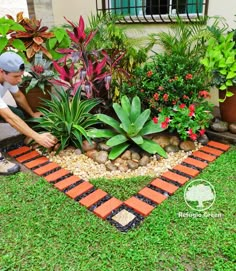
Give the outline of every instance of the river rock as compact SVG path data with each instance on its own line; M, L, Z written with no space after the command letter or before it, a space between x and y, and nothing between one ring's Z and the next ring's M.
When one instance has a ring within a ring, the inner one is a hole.
M135 162L131 160L128 160L127 163L128 168L132 169L133 170L138 168L139 164L138 162Z
M99 150L106 151L110 151L111 147L107 146L105 143L101 142L99 143L98 144L97 149Z
M84 152L88 152L87 151L96 149L96 144L97 146L96 142L92 141L91 144L86 140L85 139L82 143L82 149Z
M111 161L107 161L105 164L107 170L112 171L118 170L117 169L117 168Z
M205 134L201 136L196 140L203 145L206 145L209 141L209 140L206 134Z
M186 151L186 152L190 151L195 150L196 147L195 146L194 142L189 140L187 140L180 143L180 149Z
M228 131L228 123L223 121L218 121L213 123L210 125L210 126L213 131L219 132L222 133L220 132L224 132Z
M92 159L94 159L96 154L97 154L97 150L93 149L91 150L90 150L85 153L87 157L88 157Z
M169 153L174 152L174 153L179 151L179 147L175 145L170 144L168 145L164 148L167 153Z
M96 153L94 157L94 161L95 161L100 164L105 164L108 159L108 153L105 151L100 151Z
M142 166L146 166L150 161L149 157L146 155L144 155L139 161L139 165Z
M170 140L170 144L175 146L179 146L180 142L180 139L176 136L171 136Z
M130 150L126 150L121 156L121 159L126 160L130 160L131 158L131 151Z
M141 157L139 154L140 153L135 152L131 152L131 159L134 160L138 161L142 158Z
M168 136L162 135L156 135L158 136L154 136L152 140L158 144L163 148L164 148L168 145L170 144L170 138Z
M233 123L229 124L229 131L234 134L236 134L236 123Z

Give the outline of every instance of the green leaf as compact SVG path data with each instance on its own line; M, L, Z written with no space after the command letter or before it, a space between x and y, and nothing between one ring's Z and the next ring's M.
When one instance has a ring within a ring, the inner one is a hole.
M136 137L131 137L131 140L135 142L133 143L136 143L138 145L143 144L143 140L144 141L142 137L143 136L134 136Z
M1 53L8 43L8 39L5 37L0 37L0 53Z
M138 117L141 113L141 105L140 98L137 96L135 96L132 101L131 109L130 118L131 122L135 122Z
M129 139L124 135L119 134L117 135L116 135L111 138L106 142L107 146L113 147L114 146L118 145L127 141Z
M120 128L120 123L111 117L104 114L97 114L98 119L108 125L115 129L117 132L121 133L125 132Z
M149 119L150 115L150 111L151 113L150 109L147 109L141 113L136 120L134 124L135 124L136 127L139 127L137 131L137 133L141 130L148 119Z
M26 49L25 45L22 40L18 39L16 39L12 41L12 43L13 47L21 51L26 51Z
M144 140L143 144L138 145L144 150L151 154L156 154L156 153L165 158L167 158L167 156L165 150L159 145L153 141L148 139L144 139Z
M130 102L127 96L126 95L122 97L121 100L121 105L123 109L127 114L128 116L130 115L131 107Z
M112 148L112 149L109 154L108 158L111 160L114 160L115 159L121 154L128 148L130 144L127 142L125 142L123 143Z
M126 131L127 132L130 125L129 115L127 114L119 104L115 103L114 102L113 107L114 109L117 115L117 116L120 120L122 125L122 129Z
M88 129L87 133L89 137L94 138L110 138L115 135L116 135L116 132L112 131L113 130L103 129L98 129L94 128L89 130Z

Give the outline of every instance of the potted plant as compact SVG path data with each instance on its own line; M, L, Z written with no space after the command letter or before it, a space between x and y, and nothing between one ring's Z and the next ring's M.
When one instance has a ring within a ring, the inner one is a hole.
M21 88L26 97L27 100L31 107L33 111L37 111L37 107L42 106L42 98L46 99L50 99L50 94L52 85L50 81L55 75L54 71L52 69L52 61L47 60L43 58L42 52L40 52L35 54L33 61L27 64L26 67L25 73L23 76L22 81Z
M222 34L216 38L211 38L208 43L208 45L205 56L201 61L209 75L210 80L212 85L217 87L219 90L219 103L221 115L222 120L229 122L236 122L236 116L235 112L236 102L236 55L235 42L233 39L234 31L226 34Z

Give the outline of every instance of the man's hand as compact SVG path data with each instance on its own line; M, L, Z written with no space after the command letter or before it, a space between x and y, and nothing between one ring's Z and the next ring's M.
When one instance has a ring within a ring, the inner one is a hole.
M37 138L35 138L35 141L42 146L46 148L50 148L54 146L58 141L57 138L48 132L44 132L46 133L39 134L38 133Z

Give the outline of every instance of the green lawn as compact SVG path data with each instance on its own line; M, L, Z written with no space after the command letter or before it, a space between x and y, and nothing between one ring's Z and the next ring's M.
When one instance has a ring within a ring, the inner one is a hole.
M229 271L236 270L235 246L236 242L235 233L235 221L236 198L235 194L236 172L236 146L213 162L197 177L209 181L215 188L217 194L215 203L212 208L208 210L208 214L221 214L222 218L182 218L178 216L178 212L193 213L186 205L183 198L184 188L179 189L174 196L165 201L152 212L139 227L126 233L122 233L108 223L103 221L69 198L42 179L30 174L21 173L14 176L0 178L0 270L43 271L127 271L204 270L225 270Z

